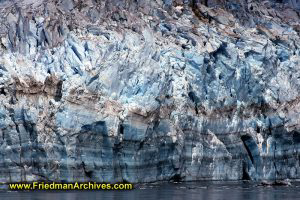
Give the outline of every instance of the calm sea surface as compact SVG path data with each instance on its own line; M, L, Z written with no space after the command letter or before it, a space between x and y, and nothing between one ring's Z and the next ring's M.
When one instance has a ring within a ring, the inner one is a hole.
M285 200L300 199L300 183L292 183L292 186L263 187L253 183L241 182L194 182L192 183L162 183L156 184L136 185L134 190L128 191L70 191L64 192L60 191L44 192L39 191L33 192L0 192L0 200L79 200L84 200L86 199L91 200L95 199L100 200L106 199L127 200L135 199L140 200L177 200L181 199L188 200Z

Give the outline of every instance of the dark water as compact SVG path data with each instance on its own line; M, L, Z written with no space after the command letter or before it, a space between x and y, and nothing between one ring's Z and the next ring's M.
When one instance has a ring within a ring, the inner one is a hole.
M129 191L75 191L61 192L63 191L49 192L42 191L36 192L0 192L0 200L12 200L10 199L19 200L84 200L86 199L91 200L95 199L100 200L106 199L129 200L133 199L142 200L161 200L177 200L181 199L188 200L285 200L300 199L300 183L293 183L292 186L263 187L253 183L237 182L199 182L195 183L165 183L141 185L136 186L136 189Z

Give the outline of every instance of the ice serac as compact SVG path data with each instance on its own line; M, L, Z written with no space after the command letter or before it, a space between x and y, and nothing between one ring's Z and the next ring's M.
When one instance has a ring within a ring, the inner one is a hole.
M50 1L37 0L5 1L0 2L0 182L44 180L59 181L149 182L165 180L183 181L200 180L225 180L300 179L300 35L299 0L281 1L162 0L66 0Z

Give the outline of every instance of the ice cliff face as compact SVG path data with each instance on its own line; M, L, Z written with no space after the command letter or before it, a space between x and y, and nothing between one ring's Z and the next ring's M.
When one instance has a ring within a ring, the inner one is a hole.
M67 181L99 181L114 182L118 181L145 182L165 180L210 180L269 179L300 178L300 45L299 0L272 1L170 0L84 0L39 0L5 1L1 0L0 8L0 181L62 180Z

